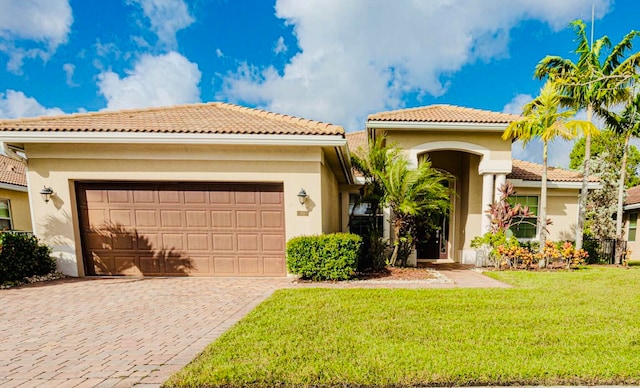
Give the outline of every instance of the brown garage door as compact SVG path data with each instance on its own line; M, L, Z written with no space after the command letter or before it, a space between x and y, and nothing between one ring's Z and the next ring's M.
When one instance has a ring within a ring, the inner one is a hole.
M286 274L284 255L285 243L283 195L283 184L155 183L75 183L80 220L83 252L86 273L92 275L213 276L282 276Z

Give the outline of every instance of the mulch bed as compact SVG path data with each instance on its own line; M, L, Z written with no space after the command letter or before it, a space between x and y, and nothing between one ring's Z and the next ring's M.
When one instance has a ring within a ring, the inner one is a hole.
M370 270L361 272L356 275L357 280L370 280L374 279L381 280L416 280L435 279L436 277L433 273L425 268L415 268L393 267L387 267L380 270Z

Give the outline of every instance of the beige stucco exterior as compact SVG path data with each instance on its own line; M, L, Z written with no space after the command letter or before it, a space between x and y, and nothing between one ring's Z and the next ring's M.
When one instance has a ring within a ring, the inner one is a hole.
M27 192L8 189L0 188L0 199L4 199L9 200L11 218L13 230L24 231L32 231L31 213L29 203L29 196Z
M34 232L53 248L53 254L58 260L60 270L72 276L84 276L83 270L76 198L74 185L75 181L222 182L281 182L284 187L286 240L296 236L340 231L340 222L338 184L332 169L328 167L323 148L318 146L176 145L57 144L25 144L25 152L28 157L28 178L32 188L47 186L55 191L49 204L37 197L33 202ZM308 193L308 199L306 205L301 205L297 195L302 187Z
M575 240L575 231L578 213L578 199L579 189L571 189L549 188L547 191L547 217L553 222L548 226L549 234L549 239L555 241L571 241ZM540 188L520 187L515 186L516 195L529 195L540 196Z
M637 232L637 228L638 216L640 213L640 208L635 208L630 209L625 209L623 217L623 239L627 240L627 250L631 251L627 260L636 261L640 261L640 241L638 241L640 236ZM629 234L630 224L629 220L630 214L634 213L636 214L636 234L635 238L629 240Z

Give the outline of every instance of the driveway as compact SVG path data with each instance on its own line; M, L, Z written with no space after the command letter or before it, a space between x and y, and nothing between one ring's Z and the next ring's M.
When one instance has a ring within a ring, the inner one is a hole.
M281 278L101 278L97 279L76 279L44 283L18 289L0 290L0 387L89 387L157 386L190 361L206 346L277 289L289 286L291 279Z

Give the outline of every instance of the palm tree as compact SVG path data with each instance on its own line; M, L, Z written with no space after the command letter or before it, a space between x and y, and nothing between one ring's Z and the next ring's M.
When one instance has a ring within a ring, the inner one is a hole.
M640 61L640 54L636 53L624 60L625 51L632 48L632 40L638 34L635 30L627 34L618 44L613 47L608 37L604 36L594 42L590 43L587 37L585 23L581 20L576 20L571 23L576 33L578 61L575 63L570 60L557 56L548 56L542 59L536 67L534 76L540 79L547 78L557 82L560 90L566 98L562 98L562 105L576 110L581 109L587 109L587 120L591 122L594 109L607 108L616 103L626 101L628 94L628 85ZM586 205L588 189L590 149L591 135L585 134L585 157L582 170L583 179L579 205L579 215L576 231L576 249L582 249ZM608 56L602 61L602 52L603 48L611 49Z
M391 266L396 264L401 241L401 237L409 237L409 226L420 218L428 218L446 212L450 205L450 196L451 192L447 185L449 176L431 167L431 163L427 160L421 162L416 169L410 169L408 159L402 153L386 153L385 171L375 171L376 178L382 186L384 192L383 201L392 211L392 228L395 245L390 261Z
M540 251L543 252L546 240L547 216L546 212L547 194L547 177L548 143L558 137L569 140L574 138L580 132L590 135L598 131L589 121L568 120L575 115L575 111L569 110L561 110L561 101L563 97L556 88L553 82L547 81L541 90L540 95L523 107L523 118L510 124L502 135L503 140L512 139L518 139L522 141L524 146L534 138L541 138L543 145L543 163L540 202L538 208L538 236L540 244ZM543 261L542 266L547 264Z
M622 237L622 222L625 187L629 141L632 136L637 137L640 133L640 94L631 97L623 111L619 114L605 109L596 109L596 113L600 116L604 118L606 126L615 132L624 136L624 145L622 157L620 175L618 183L618 196L617 207L616 230L616 238L620 240ZM618 261L620 256L616 254L616 261Z

